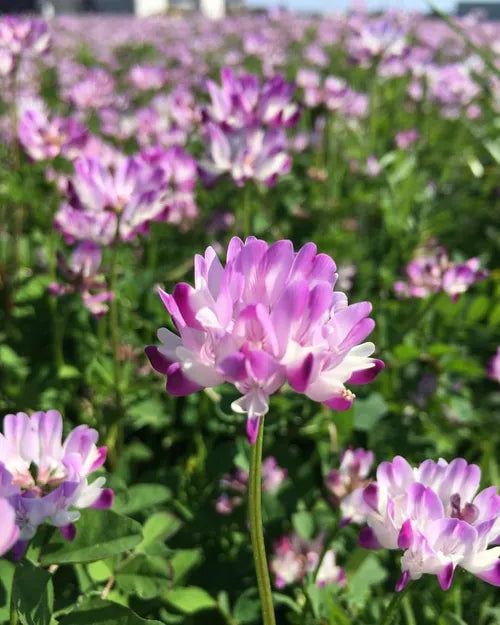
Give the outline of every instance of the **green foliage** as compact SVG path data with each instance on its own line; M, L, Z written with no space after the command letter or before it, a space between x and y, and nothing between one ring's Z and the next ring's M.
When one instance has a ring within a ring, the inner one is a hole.
M40 529L21 562L0 558L0 624L16 618L19 625L260 625L261 615L248 534L246 493L228 516L215 511L221 480L236 467L247 471L250 454L242 418L230 410L237 393L229 384L181 398L165 394L165 379L152 373L143 352L161 326L175 330L157 293L157 285L171 293L177 281L193 282L193 256L212 243L224 250L232 233L243 235L238 220L230 231L213 232L209 226L216 210L250 218L251 232L269 241L290 237L296 248L309 240L334 258L340 270L354 264L356 272L348 289L349 302L372 301L376 328L370 337L386 367L374 383L354 388L357 397L350 411L336 413L284 387L273 396L265 428L264 456L274 456L289 476L277 492L263 494L266 549L271 558L274 542L293 530L306 540L321 536L346 571L347 585L318 587L311 571L302 580L273 593L278 625L379 625L393 596L401 562L389 552L367 552L356 546L359 527L339 527L340 511L324 487L325 476L338 466L345 446L370 448L379 463L400 454L417 464L426 458L462 457L481 466L484 485L500 484L500 392L497 382L486 378L487 365L500 343L500 224L498 216L499 124L490 73L479 76L475 58L469 69L481 87L479 118L468 119L465 108L456 117L444 115L434 100L407 98L410 76L380 75L376 68L352 64L343 42L331 43L323 32L330 66L320 69L323 78L333 73L370 97L369 116L351 119L323 108L304 109L298 128L318 141L293 155L292 170L271 189L251 183L240 189L226 180L207 190L200 183L195 193L200 216L189 228L154 222L150 234L117 247L118 359L113 352L110 314L96 320L84 307L77 292L56 299L48 293L50 284L64 279L57 267L57 254L68 258L72 249L53 227L54 215L64 198L52 175L70 176L74 165L61 155L51 161L35 162L4 140L0 153L0 414L55 408L63 413L66 431L84 422L96 428L109 453L104 476L116 495L112 511L82 510L74 542L68 542L55 527ZM469 574L456 575L450 592L443 593L431 575L411 585L395 616L406 625L498 625L500 614L494 590ZM459 261L477 256L490 275L453 301L443 292L425 299L397 299L393 283L404 278L404 267L434 238ZM142 37L117 47L107 56L82 39L68 56L80 69L102 67L112 72L120 95L131 95L130 115L150 102L154 92L129 92L129 71L137 64L159 64L175 77L180 61L165 54L173 45L169 34L150 41ZM56 66L38 63L40 94L53 114L74 114ZM310 65L304 48L317 37L318 28L305 19L302 41L284 31L290 40L286 62L280 70L292 81L300 68ZM206 53L207 76L217 76L227 52L242 48L241 32L223 32L224 46ZM407 150L395 147L396 132L416 128L421 138ZM107 136L104 140L126 154L137 151L138 140ZM249 54L242 65L259 74L266 72L259 57ZM187 150L199 158L203 147L195 132L186 139ZM109 282L113 250L103 246L103 279ZM99 112L90 111L84 121L92 132L100 133ZM366 174L366 160L374 155L382 170L376 176ZM455 60L453 40L442 49L443 62ZM194 79L194 94L199 105L207 99ZM481 51L487 69L494 61L490 51ZM9 113L8 98L1 97L0 112Z

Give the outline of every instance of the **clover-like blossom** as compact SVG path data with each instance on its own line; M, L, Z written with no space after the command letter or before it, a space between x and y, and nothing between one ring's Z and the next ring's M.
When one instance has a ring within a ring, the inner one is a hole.
M32 539L41 523L48 522L61 529L64 536L70 540L74 538L76 530L73 524L80 516L79 509L91 507L102 509L109 508L113 501L113 492L103 487L106 479L102 476L89 483L89 476L102 466L106 458L106 447L96 447L98 432L85 425L78 426L62 441L63 421L58 411L51 410L47 412L37 412L29 416L24 413L6 415L3 422L3 431L0 435L0 498L6 499L15 511L16 523L19 529L19 540L23 543Z
M212 103L203 110L204 124L202 131L206 146L206 151L200 162L200 174L207 184L214 182L220 175L228 173L238 185L244 185L247 180L255 180L271 186L275 183L278 177L288 172L291 164L291 156L287 153L288 145L284 128L296 125L300 112L298 107L292 100L294 85L285 82L281 76L275 76L261 85L257 76L245 74L237 78L231 69L226 67L221 70L222 86L218 85L212 81L207 81L207 87Z
M499 346L495 355L489 360L488 365L487 374L489 378L496 381L500 383L500 346Z
M86 308L97 318L108 312L108 302L114 298L114 292L107 290L107 283L100 270L102 255L100 247L91 241L84 241L76 247L68 264L62 254L58 254L58 267L66 280L66 284L54 283L49 284L49 292L54 295L61 296L73 293L79 293Z
M325 485L329 495L329 500L335 507L340 506L342 518L341 525L352 522L359 524L366 522L367 515L370 511L363 499L363 491L369 482L368 478L374 459L373 452L360 448L353 449L348 447L343 452L339 469L330 471L325 479Z
M445 291L454 302L475 283L484 279L488 276L488 272L480 268L479 258L471 258L463 263L457 263L450 260L445 249L441 247L427 249L423 255L419 256L410 262L406 267L407 281L397 281L394 285L394 290L399 297L410 297L425 298L434 293Z
M0 498L0 517L1 521L0 526L0 556L1 556L12 548L17 541L19 536L19 529L16 524L16 516L15 511L7 499Z
M394 16L388 14L382 17L369 20L365 19L360 19L356 15L352 20L352 30L347 41L347 49L351 58L362 65L367 66L374 59L400 57L404 55L409 47L406 38L406 28L396 20Z
M224 476L220 483L221 488L225 490L218 498L215 506L217 511L221 514L227 514L231 513L233 509L243 503L243 495L247 492L249 475L248 471L241 469L237 469L232 473ZM278 464L275 458L271 456L263 460L261 468L262 492L275 493L286 478L288 473L286 469L281 468Z
M238 186L242 186L249 180L253 180L273 186L279 177L289 172L291 165L291 158L287 151L287 141L282 129L274 128L267 129L259 128L241 129L237 131L226 131L220 126L210 123L206 125L207 141L207 151L205 157L200 161L199 166L200 175L206 183L210 184L223 174L229 174Z
M161 67L146 65L134 65L127 76L132 86L139 91L158 90L164 86L168 75L166 70Z
M400 131L396 133L395 138L395 142L396 146L400 149L405 150L412 146L416 142L417 142L420 136L419 132L414 128L412 128L406 131Z
M345 585L346 579L345 571L336 564L336 554L334 550L324 551L324 540L322 536L310 541L305 540L295 533L281 537L275 544L273 556L270 562L270 568L275 577L274 583L277 589L281 589L289 585L302 582L308 574L313 575L316 571L315 580L316 586L320 588L330 584Z
M197 213L194 195L196 168L194 159L178 146L165 151L160 148L147 150L134 156L116 158L116 162L109 165L94 157L83 157L76 160L75 171L69 189L69 202L62 205L55 218L55 224L69 242L76 240L89 240L100 245L110 244L118 237L123 241L130 241L139 234L146 234L151 221L176 223L193 218Z
M270 397L286 382L296 391L335 410L344 410L350 407L355 396L345 385L371 383L383 366L383 362L370 357L376 348L371 342L361 343L374 328L374 321L368 317L372 305L366 301L349 306L344 293L333 291L337 277L335 262L325 254L318 254L314 243L308 243L296 253L290 241L284 240L269 245L264 241L249 236L244 243L236 236L229 243L225 268L210 246L203 256L195 256L195 287L182 283L177 284L171 296L160 289L160 295L180 335L163 328L157 334L162 345L146 347L146 352L154 368L167 376L167 392L174 395L185 395L226 382L233 383L242 396L231 404L234 412L248 414L247 431L251 443L255 440L260 418L268 412Z
M108 72L101 68L93 68L88 70L84 77L73 85L66 91L65 96L79 110L98 109L116 103L116 86L114 78Z
M73 161L80 153L88 137L88 129L73 118L55 117L51 120L46 112L35 109L27 109L20 118L18 133L19 139L27 154L35 161L55 158L60 154Z
M15 16L9 16L0 18L0 75L8 75L18 68L20 59L28 56L33 57L37 57L47 51L50 45L50 35L47 24L44 20L37 19L23 18Z
M370 511L367 518L368 527L363 530L360 536L360 544L368 548L402 549L404 553L401 560L402 574L396 590L402 589L409 581L418 579L424 574L436 575L441 586L445 591L450 587L455 569L458 565L486 582L500 587L500 546L494 546L500 544L500 498L494 485L477 493L481 476L480 468L458 457L449 463L442 459L437 462L426 460L417 467L411 467L404 458L397 456L393 461L381 463L377 470L377 480L365 488L363 498Z
M207 81L207 89L212 102L205 110L205 115L211 120L227 128L237 129L252 126L268 125L275 127L290 127L296 124L300 115L300 111L297 105L292 100L294 85L286 82L282 76L276 75L261 86L257 76L248 74L236 77L230 67L224 67L221 71L221 86L210 80Z

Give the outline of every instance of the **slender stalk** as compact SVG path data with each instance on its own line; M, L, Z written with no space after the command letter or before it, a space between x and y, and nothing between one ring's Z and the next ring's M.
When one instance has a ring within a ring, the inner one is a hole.
M410 598L407 594L402 600L402 605L403 611L405 615L406 625L417 625L417 621L410 601Z
M119 316L117 290L117 282L116 278L117 272L117 250L118 248L117 241L115 241L112 250L109 284L114 296L110 303L110 328L113 363L115 400L116 408L120 413L122 404L121 397L120 384L121 376L119 350Z
M250 184L246 182L243 192L242 221L241 228L242 226L242 233L245 238L252 234L253 221L252 208L250 198L252 190Z
M118 462L119 455L123 440L123 429L120 423L123 414L121 390L121 372L119 348L119 317L117 283L117 271L118 229L112 249L109 277L109 286L114 295L110 303L110 334L113 362L113 373L115 404L115 409L113 415L113 420L109 428L106 442L108 449L108 457L112 467L116 467Z
M15 604L13 588L12 586L10 600L9 620L9 624L12 625L18 625L18 615Z
M388 606L386 611L381 621L381 625L392 625L395 619L399 612L403 599L406 595L411 584L407 584L403 590L394 594L392 599Z
M249 511L251 540L258 587L261 602L263 625L276 625L269 574L267 563L263 533L261 503L261 470L264 421L261 416L257 439L252 447L249 480Z

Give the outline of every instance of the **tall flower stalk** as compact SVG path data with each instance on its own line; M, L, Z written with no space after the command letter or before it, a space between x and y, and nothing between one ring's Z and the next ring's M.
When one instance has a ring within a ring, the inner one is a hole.
M241 396L232 403L233 412L247 415L247 435L252 448L249 482L249 510L251 539L264 625L275 625L275 620L263 533L261 507L261 470L264 418L268 411L270 396L285 384L334 410L347 410L356 397L344 384L365 384L371 382L382 368L383 362L370 357L376 347L371 343L361 343L373 329L375 323L368 317L372 306L366 301L349 306L345 294L333 290L337 278L335 263L328 255L318 254L314 243L308 243L296 253L290 241L282 240L271 245L250 236L244 242L235 236L229 243L226 266L222 265L213 248L207 248L205 256L195 256L195 287L183 283L177 284L171 296L160 289L160 296L181 336L163 327L158 332L160 346L147 346L146 352L154 369L167 376L167 392L176 396L186 395L227 382L235 386Z
M274 611L269 573L264 542L261 503L261 472L264 422L261 418L255 443L252 447L249 480L249 515L251 540L258 588L261 601L263 621L263 625L275 625L276 621Z

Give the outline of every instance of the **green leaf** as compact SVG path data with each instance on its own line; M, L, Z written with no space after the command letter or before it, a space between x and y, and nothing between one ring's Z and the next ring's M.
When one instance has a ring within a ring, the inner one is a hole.
M144 619L140 617L127 607L113 602L97 599L93 599L81 606L76 610L67 615L60 621L60 625L161 625L160 621Z
M114 567L113 559L111 557L110 559L102 560L95 562L89 563L87 566L87 571L90 576L94 581L99 582L103 582L108 580L112 576Z
M387 577L387 571L383 568L378 559L375 555L371 554L363 560L359 568L352 573L348 573L348 580L347 591L350 602L357 605L363 605L369 596L371 586L383 582Z
M241 623L243 625L247 623L254 623L258 620L261 613L260 601L257 596L249 596L244 594L239 597L234 606L233 616L237 623Z
M12 585L12 581L14 576L15 568L14 564L4 559L0 559L0 623L7 622L9 619L10 605L10 592Z
M201 549L184 549L180 550L176 550L171 558L170 562L174 571L174 579L176 583L179 583L188 573L201 559L202 555Z
M356 399L353 405L354 415L353 425L355 430L362 431L369 431L373 429L381 418L387 414L389 408L386 402L380 393L372 393L367 399Z
M276 592L272 593L274 604L279 606L279 604L284 605L288 607L298 614L302 614L302 609L292 598L285 594Z
M161 557L156 557L143 554L139 554L120 569L116 576L116 581L121 590L127 594L136 595L140 598L147 600L158 596L172 583L173 575L172 567Z
M52 581L52 577L48 571L35 566L29 561L25 560L17 565L13 580L12 595L14 605L21 625L50 625L53 608L54 595Z
M299 534L303 538L307 540L312 538L315 530L315 526L314 519L311 513L305 511L301 511L296 513L292 517L292 522L295 529Z
M49 280L48 276L42 276L38 275L30 279L16 291L16 303L21 304L41 298L47 291Z
M77 533L74 542L69 542L56 533L44 548L41 558L42 565L89 562L107 558L116 554L131 550L141 542L142 538L141 526L138 522L118 514L110 510L83 510L77 525Z
M163 593L162 598L174 607L180 611L187 614L193 614L200 611L213 609L217 607L217 603L206 591L201 588L192 586L193 587L178 588L169 590Z
M150 516L145 523L143 527L143 542L139 545L138 550L145 551L152 545L159 540L165 541L176 533L182 525L182 523L178 518L171 514L166 512L157 512Z
M491 299L485 295L481 295L476 297L472 302L468 310L467 317L468 323L473 323L478 321L484 318L487 314L489 310L491 303Z
M81 372L75 367L71 365L65 364L59 368L58 373L60 379L65 380L76 379L81 376Z
M153 506L161 504L168 500L171 496L171 491L166 487L160 484L136 484L124 492L118 493L115 498L114 510L122 514L133 514Z

